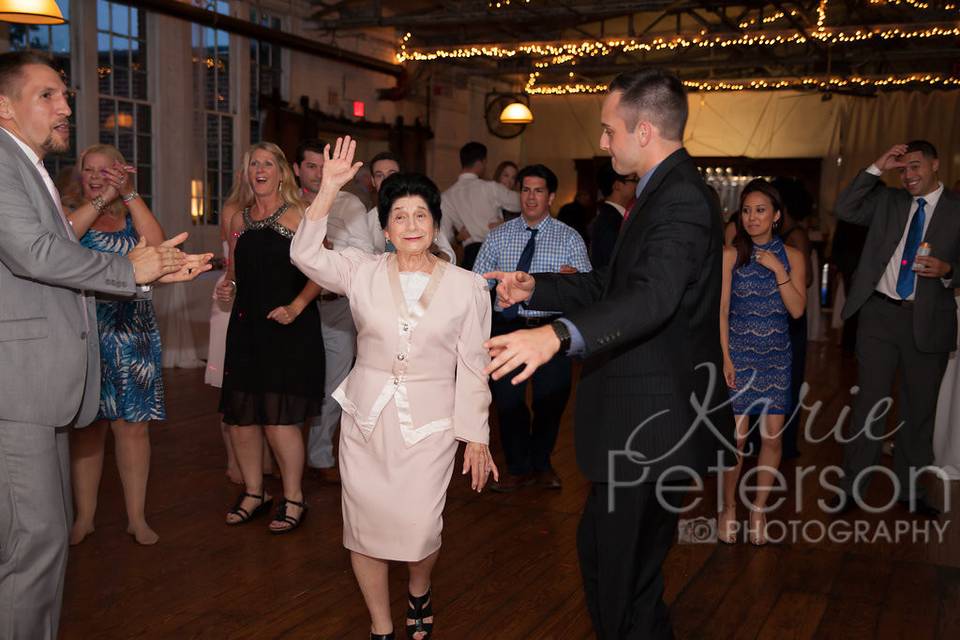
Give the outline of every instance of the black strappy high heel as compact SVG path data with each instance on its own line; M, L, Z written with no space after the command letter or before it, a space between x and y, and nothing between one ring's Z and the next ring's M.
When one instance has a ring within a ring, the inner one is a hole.
M406 625L406 631L408 638L414 639L414 634L420 633L425 634L418 640L429 640L432 636L433 622L424 622L424 618L433 617L431 593L431 588L423 596L416 597L408 593L408 600L407 619L413 620L415 623Z
M271 534L281 534L288 533L298 528L304 520L307 514L308 508L305 501L300 502L284 498L279 501L277 512L272 522L282 522L291 526L280 529L270 528ZM300 507L301 511L298 518L287 515L286 510L287 504L289 504Z
M227 525L234 526L246 523L266 512L271 508L274 499L264 500L265 492L259 495L243 492L239 497L234 507L227 513L239 516L239 520L233 522L227 521ZM260 500L260 504L251 512L249 512L241 506L245 497L248 497Z
M375 634L371 632L370 636L370 640L395 640L395 635L393 631L387 634Z

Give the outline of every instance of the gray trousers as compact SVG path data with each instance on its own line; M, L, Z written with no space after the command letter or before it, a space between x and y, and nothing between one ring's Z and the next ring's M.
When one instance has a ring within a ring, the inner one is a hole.
M68 429L37 425L0 421L0 640L54 640L57 636L67 559L68 536L72 515Z
M915 485L916 497L924 497L924 490L920 483L911 480L911 472L933 464L932 440L939 389L948 359L948 353L926 353L918 351L914 339L913 308L904 306L900 307L872 296L860 310L857 344L859 394L855 395L851 426L855 438L844 447L843 467L845 475L840 487L849 493L859 473L863 476L857 482L859 496L864 496L870 480L877 473L863 473L866 468L878 463L882 442L887 431L885 419L875 420L865 427L865 422L885 398L890 398L897 371L901 373L899 412L895 424L904 423L895 434L894 472L897 478L896 497L900 500L910 500L911 484Z
M325 369L324 398L321 414L311 422L308 436L307 463L310 468L330 468L336 464L333 452L333 438L341 419L341 406L330 396L351 371L356 349L356 331L347 298L343 297L334 300L321 302L321 322L325 356Z

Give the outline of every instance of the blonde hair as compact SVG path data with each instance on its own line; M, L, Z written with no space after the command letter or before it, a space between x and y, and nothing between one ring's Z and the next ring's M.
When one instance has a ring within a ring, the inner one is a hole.
M258 150L266 151L272 155L278 166L280 173L280 185L279 194L283 202L287 204L290 208L302 213L305 207L305 203L302 198L292 169L283 152L276 144L269 142L260 142L253 145L244 153L241 164L236 173L233 186L224 206L231 204L236 205L241 211L253 205L254 201L254 195L247 172L254 152Z
M128 164L121 152L115 146L107 144L96 144L87 148L80 154L76 167L77 179L70 181L64 189L62 195L62 201L65 206L75 210L87 202L83 195L82 182L82 176L84 163L87 157L92 154L99 154L104 155L114 161L124 165ZM110 212L119 217L127 215L127 209L121 198L118 197L106 207ZM128 180L132 179L128 175Z

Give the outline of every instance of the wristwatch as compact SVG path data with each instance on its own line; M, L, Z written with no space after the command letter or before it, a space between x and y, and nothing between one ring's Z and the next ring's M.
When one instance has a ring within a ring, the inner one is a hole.
M558 320L555 320L550 324L560 342L560 352L565 353L570 350L572 338L568 328L566 324Z

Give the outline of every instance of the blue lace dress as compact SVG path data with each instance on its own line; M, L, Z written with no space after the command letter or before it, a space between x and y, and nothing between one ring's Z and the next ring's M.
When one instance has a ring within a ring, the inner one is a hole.
M141 422L166 419L161 366L161 348L160 335L152 301L148 299L121 299L98 295L96 304L97 320L101 350L101 392L98 419ZM80 240L83 246L98 251L126 255L135 247L139 238L128 215L124 229L116 232L107 232L89 229Z
M750 262L735 269L732 277L729 316L729 351L736 373L736 390L730 390L735 415L784 414L790 413L791 365L792 356L789 332L789 315L780 295L774 273L751 258ZM789 263L783 241L776 236L771 242L754 247L774 253L790 272Z

